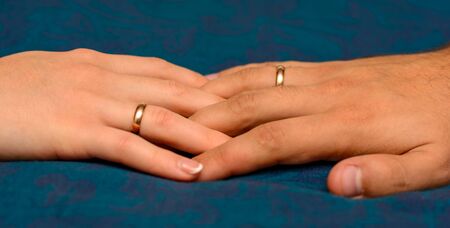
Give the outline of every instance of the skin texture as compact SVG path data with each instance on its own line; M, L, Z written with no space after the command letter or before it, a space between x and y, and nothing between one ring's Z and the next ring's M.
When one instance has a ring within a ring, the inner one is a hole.
M230 138L224 134L207 128L186 118L202 108L224 99L198 89L208 81L199 74L157 58L149 58L120 55L111 55L85 49L78 49L66 52L26 52L0 58L0 116L0 160L39 160L60 159L65 160L99 158L123 164L141 171L181 181L194 180L202 168L201 164L155 145L162 144L194 154L216 147ZM130 133L134 112L139 103L148 104L141 124L140 136Z
M376 197L404 191L425 189L450 184L450 48L439 51L410 55L385 56L345 61L310 63L292 61L279 63L274 62L238 66L211 76L212 80L201 87L204 91L228 99L195 112L189 119L234 137L222 145L198 155L194 159L204 164L204 169L197 179L201 181L214 180L247 173L279 164L301 164L320 160L339 161L331 171L328 178L329 190L338 195L350 197ZM274 87L276 67L278 63L286 66L284 87Z

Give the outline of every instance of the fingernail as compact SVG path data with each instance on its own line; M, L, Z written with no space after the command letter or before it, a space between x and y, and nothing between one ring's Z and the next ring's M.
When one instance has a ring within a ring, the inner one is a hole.
M200 163L196 161L189 159L183 159L185 160L181 160L178 165L181 170L189 174L193 175L197 174L202 171L203 167L204 166Z
M210 80L212 80L218 77L218 74L216 73L212 73L214 74L205 75L206 78Z
M343 194L348 197L353 197L358 196L362 194L361 171L359 167L351 165L345 167L342 173L341 177Z

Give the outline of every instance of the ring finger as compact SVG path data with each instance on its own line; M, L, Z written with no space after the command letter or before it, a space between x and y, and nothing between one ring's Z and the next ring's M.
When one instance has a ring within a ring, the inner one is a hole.
M230 74L225 77L221 77L210 81L201 88L205 91L212 93L225 98L228 98L243 91L261 89L275 86L277 70L276 66L268 65L258 67L248 67ZM302 66L290 67L285 65L284 76L284 85L310 85L319 83L331 79L333 75L333 71L331 68L307 67Z
M152 105L147 105L144 111L141 123L140 132L141 136L151 142L164 144L180 150L196 154L219 145L230 138L226 135L217 131L209 129L184 117L164 108ZM137 104L131 103L122 103L115 101L112 101L104 106L108 106L107 113L101 113L102 118L109 126L121 129L128 132L132 131L133 119Z

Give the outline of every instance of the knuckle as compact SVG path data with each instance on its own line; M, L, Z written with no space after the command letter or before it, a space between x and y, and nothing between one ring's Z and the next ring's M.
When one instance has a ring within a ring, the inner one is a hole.
M246 68L245 68L235 73L235 75L234 79L236 80L236 84L241 86L243 89L247 89L254 85L255 81L256 81L261 77L262 77L265 72L270 72L272 69L274 72L275 68L274 67L264 66L254 66Z
M286 134L285 133L282 127L279 126L273 123L269 123L267 124L263 124L255 128L254 134L255 132L256 143L263 148L265 148L265 151L271 151L275 150L282 144Z
M272 65L263 65L265 66L254 68L252 69L254 69L251 75L253 76L253 83L258 77L271 76L275 75L277 70L276 71L276 66Z
M32 56L37 56L45 54L53 54L56 52L46 51L40 51L33 50L29 51L25 51L20 53L13 54L15 55Z
M378 184L380 182L387 181L386 183L390 186L385 189L379 189L379 186L376 186L371 183L367 181L365 182L367 186L364 190L368 195L381 195L395 192L399 192L410 189L412 187L411 182L410 175L407 168L405 166L398 158L392 157L393 158L388 158L376 160L367 164L372 176L377 179ZM389 180L384 179L389 177Z
M379 155L377 160L376 158L366 161L363 170L364 177L362 186L363 188L363 194L367 196L379 196L393 193L400 192L411 189L412 185L411 179L407 169L403 163L397 158L382 158ZM385 186L381 187L377 183L385 183Z
M155 107L151 107L153 108L146 109L146 114L152 123L158 126L166 126L170 124L172 122L173 118L172 113L168 110L163 108Z
M243 89L244 89L248 88L248 84L253 82L253 78L252 75L253 69L251 68L245 68L241 70L240 70L235 73L230 78L234 80L234 84L238 85L239 86Z
M235 161L232 156L229 155L225 149L221 149L217 148L220 149L216 151L213 156L212 156L209 158L213 160L212 163L222 168L221 171L222 172L224 176L229 177L229 176L233 176L238 173L236 173L233 169L233 168L234 167L227 164L231 164Z
M227 151L222 148L222 149L216 151L214 158L216 163L219 164L225 165L230 163L231 162L232 162L229 156L228 155Z
M124 152L122 151L127 151L132 147L133 141L134 136L129 134L123 134L125 135L121 135L116 142L116 145L114 151L116 151L119 153Z
M153 64L160 65L164 65L169 63L165 60L161 58L155 57L148 57L149 61Z
M163 158L163 155L162 155L160 150L153 150L147 154L147 158L146 158L149 162L149 163L153 164L158 161L162 156ZM152 165L149 165L148 168L151 169Z
M408 177L408 171L402 162L397 159L394 159L394 168L391 167L389 170L389 176L397 176L393 184L395 188L401 190L405 190L410 189L411 184Z
M182 84L177 82L173 80L168 80L166 81L168 90L171 95L177 96L181 96L186 93L188 88Z
M208 79L195 72L193 72L192 75L192 80L194 81L195 85L194 87L199 88L202 86L204 86L207 82L208 84Z
M227 102L229 110L237 115L241 116L245 116L255 110L256 106L256 102L257 98L256 97L256 93L248 92L246 92L234 97L233 97Z
M98 57L99 52L96 51L91 49L82 48L79 48L69 51L70 54L78 58L89 61L94 60Z

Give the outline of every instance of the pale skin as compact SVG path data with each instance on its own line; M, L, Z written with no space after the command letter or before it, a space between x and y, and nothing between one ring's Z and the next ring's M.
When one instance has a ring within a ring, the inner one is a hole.
M420 190L450 184L450 48L423 54L386 56L345 61L310 63L293 61L253 64L231 68L211 76L213 80L202 86L202 90L227 99L196 112L190 119L234 137L225 143L194 158L206 167L197 179L201 181L215 180L248 173L260 169L280 164L302 164L320 160L339 161L330 172L328 178L328 189L335 194L348 197L376 197L405 191ZM276 66L280 64L286 66L284 87L272 87L275 83Z
M97 158L119 163L144 172L180 181L195 180L203 165L154 144L164 144L194 154L216 147L230 138L224 134L207 128L186 118L202 108L223 100L223 98L198 89L208 81L197 73L169 63L161 59L107 54L85 49L78 49L66 52L45 52L37 51L20 53L0 58L0 160L41 160L60 159L67 160ZM142 103L147 104L141 124L140 136L131 133L133 117L136 106Z
M328 185L332 193L349 197L374 197L405 191L425 189L449 184L450 178L450 49L420 54L379 57L345 61L317 63L295 62L250 64L229 69L219 73L217 79L209 81L197 73L156 58L106 54L86 49L65 52L25 52L0 58L0 143L0 160L70 160L96 158L117 162L146 173L180 181L201 181L221 179L280 164L302 164L319 160L339 161L329 174ZM131 133L133 114L137 105L147 103L139 136ZM275 66L280 64L286 67L285 87L273 87L275 78ZM198 155L192 160L170 151L167 146Z

